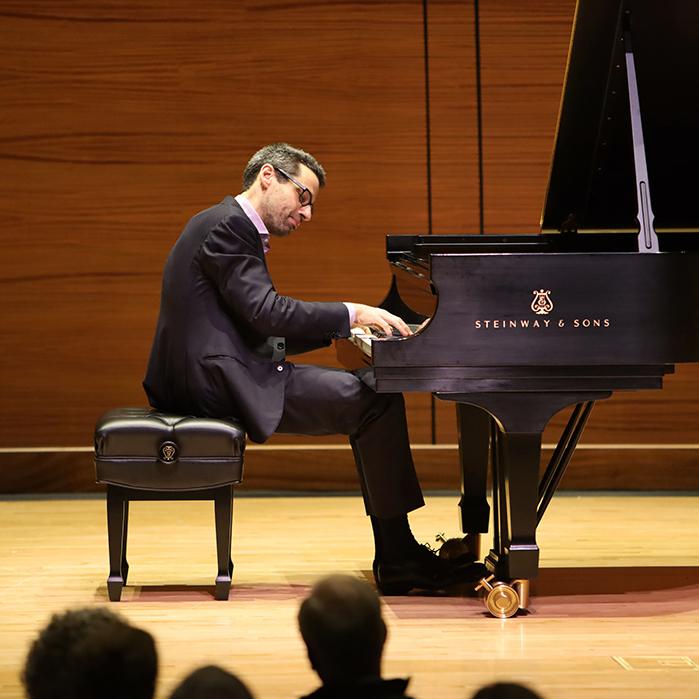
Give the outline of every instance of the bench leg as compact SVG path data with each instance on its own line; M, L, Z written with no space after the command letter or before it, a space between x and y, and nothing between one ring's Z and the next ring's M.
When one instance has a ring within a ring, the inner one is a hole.
M109 601L119 601L121 597L121 591L128 573L128 565L126 561L126 542L128 511L128 502L122 494L112 487L107 486L107 517L110 571L107 582Z
M121 566L121 570L124 586L127 582L129 567L127 560L127 538L128 532L129 510L129 500L124 500L124 507L123 509L124 513L122 533L122 547Z
M233 563L231 557L232 527L233 499L233 486L226 486L216 490L214 499L217 551L218 573L216 580L214 596L216 600L227 600L230 592Z

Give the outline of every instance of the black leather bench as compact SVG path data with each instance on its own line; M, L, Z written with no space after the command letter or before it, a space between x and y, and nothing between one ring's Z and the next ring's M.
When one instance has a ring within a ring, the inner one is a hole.
M129 568L126 555L129 505L130 500L214 500L218 567L214 597L224 601L229 595L233 565L231 557L233 486L242 481L245 434L241 425L236 421L175 415L142 408L120 408L104 414L97 423L95 431L95 462L97 482L107 486L107 513L110 571L107 584L110 601L118 601L128 576Z

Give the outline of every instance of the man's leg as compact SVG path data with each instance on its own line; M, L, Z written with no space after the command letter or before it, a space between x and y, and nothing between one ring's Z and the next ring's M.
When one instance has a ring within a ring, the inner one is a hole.
M404 514L425 505L411 456L403 399L400 394L378 394L366 386L353 374L343 370L307 365L290 365L287 378L284 411L276 432L311 435L345 434L350 436L367 514L381 518L390 518Z
M424 505L410 450L403 398L401 394L377 394L352 373L346 371L306 365L290 365L287 379L284 411L277 432L316 435L341 433L349 435L354 454L367 513L371 516L376 548L374 570L378 586L385 592L405 592L413 587L440 588L464 578L463 571L457 577L451 566L436 557L427 549L418 545L409 528L407 513Z

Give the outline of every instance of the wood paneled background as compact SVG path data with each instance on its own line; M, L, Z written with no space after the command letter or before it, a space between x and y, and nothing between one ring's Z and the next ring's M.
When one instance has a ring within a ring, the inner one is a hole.
M94 488L89 450L95 418L110 407L145 403L140 384L157 315L161 269L169 249L190 215L240 189L240 174L251 152L267 142L285 140L314 152L328 170L328 187L321 193L313 222L289 240L275 240L270 262L280 292L312 300L380 301L389 283L383 242L385 233L536 232L544 197L575 0L480 0L477 20L473 0L247 2L143 0L101 4L82 0L0 0L0 216L2 223L0 353L0 492L87 490ZM563 485L579 488L699 488L699 369L684 365L660 392L618 394L597 407ZM356 488L351 456L342 439L273 438L267 446L248 450L245 488ZM409 395L409 418L419 472L427 487L457 486L454 408L424 395ZM309 354L308 361L336 364L333 350ZM563 423L558 417L544 437L549 444Z

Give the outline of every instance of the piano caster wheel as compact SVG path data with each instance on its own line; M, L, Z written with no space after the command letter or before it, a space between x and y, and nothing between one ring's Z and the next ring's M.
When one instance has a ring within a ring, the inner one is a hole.
M493 574L487 578L483 578L476 587L484 597L484 603L491 615L497 618L504 619L514 616L519 609L526 609L529 602L529 581L517 579L509 583L496 580Z
M527 610L529 606L530 581L526 579L517 579L511 582L519 597L519 609L523 610Z

